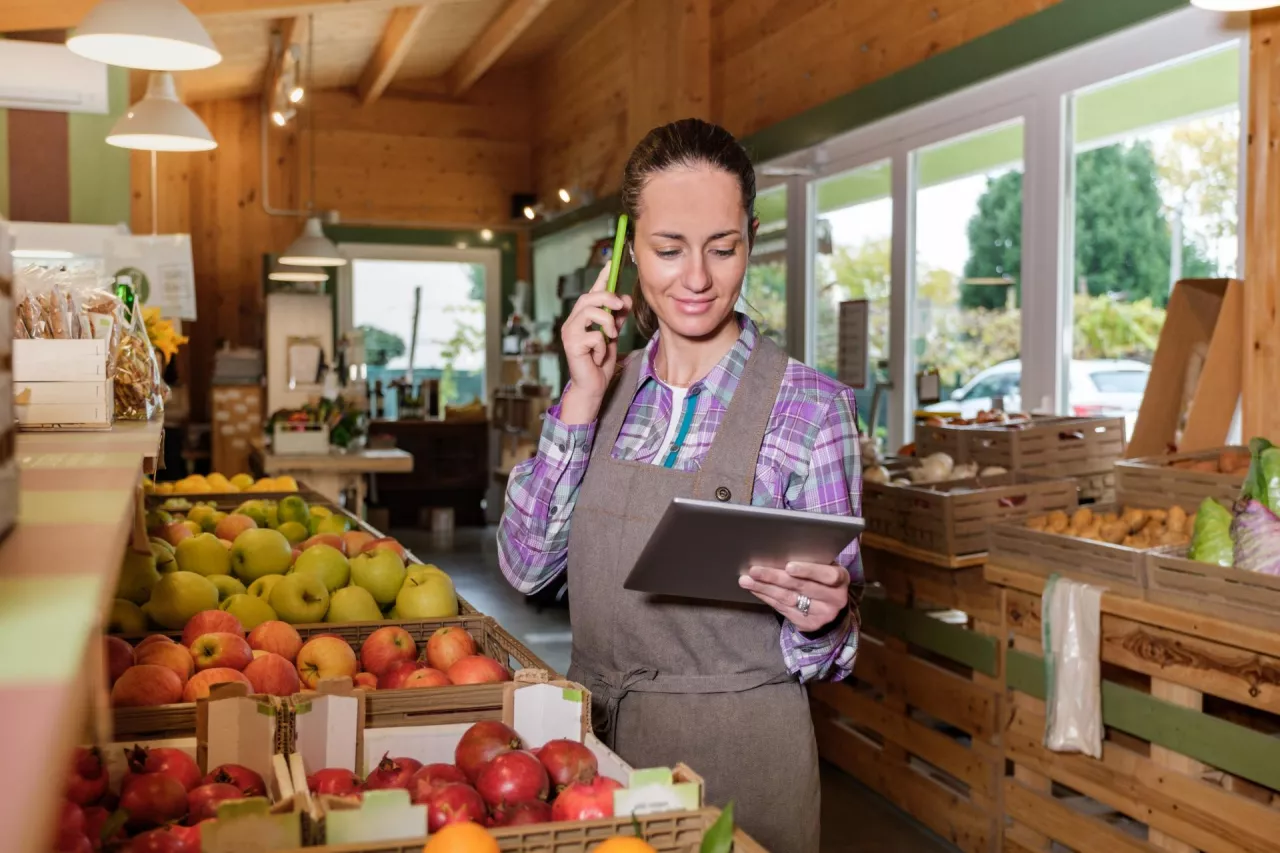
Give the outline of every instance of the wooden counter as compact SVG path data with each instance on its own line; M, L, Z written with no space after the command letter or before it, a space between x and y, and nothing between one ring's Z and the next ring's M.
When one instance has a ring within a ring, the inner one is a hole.
M355 492L355 504L350 508L357 517L362 518L366 491L365 475L374 474L406 474L414 471L414 456L401 449L365 449L349 452L332 452L328 454L282 455L269 452L259 445L253 448L253 460L269 478L287 474L298 480L305 480L310 487L330 501L339 504L342 492L349 489Z
M105 696L100 624L114 594L121 557L131 534L143 466L158 460L162 423L123 423L109 431L94 433L22 433L17 440L21 505L18 525L0 544L0 750L8 768L0 787L0 851L38 851L50 848L56 812L72 747L82 741L90 707Z

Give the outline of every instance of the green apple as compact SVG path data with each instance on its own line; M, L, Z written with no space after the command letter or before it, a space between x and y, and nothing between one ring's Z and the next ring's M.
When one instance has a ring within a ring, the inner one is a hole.
M158 509L154 509L147 512L145 520L146 527L148 531L160 530L167 526L174 521L172 514L164 510Z
M372 595L366 590L356 585L338 590L332 594L329 609L324 621L332 623L382 621L382 613Z
M264 528L255 528L244 531L237 536L231 550L232 567L236 576L246 583L251 583L267 575L284 573L290 566L293 558L291 545L285 537L277 531Z
M124 599L115 599L110 610L107 627L108 632L132 634L143 633L146 629L146 616L138 605Z
M219 598L220 602L224 602L229 598L235 595L247 593L245 585L239 580L229 575L215 575L209 577L210 581L215 585L219 592Z
M295 522L306 525L310 517L309 507L301 497L296 495L291 495L279 500L277 507L277 515L280 523Z
M310 535L307 526L303 523L295 521L287 521L280 524L277 530L287 538L291 545L298 545L305 541Z
M406 577L414 580L420 582L425 578L432 575L444 575L448 577L442 570L433 565L428 564L426 565L412 565L408 567ZM394 557L394 552L384 552L381 553L392 553Z
M197 535L181 541L176 549L175 554L178 570L207 576L218 575L230 575L232 566L231 555L219 539L211 533L203 532Z
M366 589L380 606L385 606L393 603L406 578L407 573L405 567L396 554L390 550L358 555L351 560L351 584Z
M323 533L330 533L340 535L346 533L349 529L349 521L344 515L332 515L322 518L317 525L313 535Z
M217 587L205 576L191 572L179 571L162 575L152 591L151 598L143 610L151 620L161 627L171 630L181 630L196 613L217 608L219 595Z
M247 593L252 596L260 598L265 601L269 600L270 594L274 587L285 575L273 574L264 576L252 582L247 589Z
M250 631L261 623L277 620L277 614L269 604L261 598L242 593L231 596L220 603L219 608L235 616L246 631Z
M351 573L349 561L338 549L326 544L316 544L301 553L294 562L293 573L303 575L310 574L321 578L330 592L346 587L350 580Z
M172 497L165 500L160 508L169 512L181 512L190 510L193 505L190 501L184 498L176 498Z
M127 548L122 561L115 596L140 605L148 601L160 577L155 556L150 549L145 553L136 552L131 548Z
M259 528L263 528L267 527L267 510L266 503L261 500L249 500L241 504L234 512L237 514L245 515L253 519Z
M206 505L197 505L188 512L187 519L200 525L203 531L209 532L213 532L216 522L215 517L217 512L214 507Z
M272 529L278 528L280 521L278 514L278 506L274 503L266 502L266 522L268 527Z
M155 536L149 536L149 543L153 545L162 547L168 550L171 554L174 553L174 546L165 539Z
M177 570L177 564L175 554L175 549L166 544L162 546L151 540L150 545L151 551L155 558L157 569L161 574Z
M269 603L280 619L291 624L322 622L330 602L330 594L322 579L316 575L295 573L284 577L271 588Z
M400 616L396 607L394 605L385 611L385 619L395 621L400 621Z
M419 579L407 578L396 599L395 607L400 619L421 619L450 617L458 615L458 603L453 583L449 577L442 573L428 573Z

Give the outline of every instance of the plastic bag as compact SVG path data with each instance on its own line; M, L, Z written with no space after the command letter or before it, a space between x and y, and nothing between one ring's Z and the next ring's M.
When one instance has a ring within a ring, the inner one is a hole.
M114 415L116 419L131 420L147 420L163 409L165 388L158 363L143 324L141 310L135 310L129 327L122 332L115 367L112 373L114 397Z
M1064 579L1054 574L1047 583L1042 598L1043 647L1046 672L1046 715L1045 747L1060 752L1079 752L1101 760L1103 734L1100 675L1100 614L1101 588Z

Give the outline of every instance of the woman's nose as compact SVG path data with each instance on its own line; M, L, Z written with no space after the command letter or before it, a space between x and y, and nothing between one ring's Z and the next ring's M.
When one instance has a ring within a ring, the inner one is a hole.
M702 293L712 288L713 284L705 259L698 255L693 255L682 279L682 285L688 290L694 293Z

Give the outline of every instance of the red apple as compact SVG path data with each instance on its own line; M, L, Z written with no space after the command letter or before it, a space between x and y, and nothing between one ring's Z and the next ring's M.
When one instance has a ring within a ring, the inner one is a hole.
M134 646L135 657L138 650L142 649L156 643L173 643L174 641L166 635L162 634L152 634L145 637Z
M412 636L403 628L396 626L385 626L374 631L361 645L360 656L361 665L364 671L379 676L394 665L404 661L414 661L417 657L417 646Z
M355 530L347 532L341 536L344 551L347 555L354 556L360 553L366 543L373 541L376 537L364 530Z
M154 665L163 666L172 670L184 684L190 677L194 669L194 662L188 649L183 646L171 642L169 643L153 643L136 648L134 654L135 663L141 665Z
M251 682L242 672L227 668L215 668L202 671L192 676L183 689L181 695L181 700L185 702L194 702L202 698L208 698L212 687L218 683L238 682L244 684L252 691L253 687Z
M454 783L469 784L467 777L460 769L451 764L436 763L426 765L417 770L410 780L408 789L414 804L426 803L431 792L444 785Z
M291 662L295 660L303 642L297 630L287 623L277 620L270 620L259 624L249 632L248 643L252 649L278 654Z
M487 808L480 794L469 785L453 783L440 786L431 791L426 801L428 812L428 832L435 832L445 826L465 822L483 823L487 815Z
M202 820L216 817L217 808L220 803L227 801L244 799L244 795L239 788L231 784L215 782L198 786L188 793L188 820L197 823Z
M443 672L429 667L425 667L416 670L408 675L403 685L404 688L419 688L448 686L452 683Z
M363 688L369 690L377 690L378 678L371 673L365 672L355 674L353 681L355 687Z
M345 796L358 793L361 788L361 781L352 771L340 768L326 768L318 771L307 777L307 787L313 793Z
M312 639L305 643L297 655L297 668L303 685L314 690L321 679L336 677L354 677L358 670L358 664L354 650L345 640L334 636L320 636Z
M418 661L404 661L391 667L378 677L377 685L379 690L392 689L403 688L410 675L424 666Z
M105 651L109 680L108 684L112 685L127 669L134 665L134 651L131 645L119 637L105 636L104 641Z
M165 526L159 536L176 548L179 543L185 539L194 536L193 531L181 521L175 521Z
M218 539L233 542L239 534L246 530L258 528L256 522L248 516L237 513L227 515L217 523L213 532Z
M198 612L185 625L182 636L182 644L189 647L202 635L217 633L230 633L240 637L244 637L244 629L237 617L228 612L216 609Z
M197 672L212 668L227 668L242 671L253 659L252 650L241 634L217 632L201 635L193 641L190 647L191 654Z
M479 655L473 655L460 659L449 668L446 674L451 682L458 685L490 683L498 683L511 680L511 676L504 667L495 660Z
M313 535L303 542L300 547L303 552L316 544L327 544L345 554L347 553L344 538L338 534L326 533Z
M223 764L216 768L203 778L202 784L223 783L233 785L246 797L259 796L266 796L266 787L263 778L255 771L240 764Z
M474 639L465 629L458 627L442 627L433 632L426 645L426 660L429 666L445 672L459 659L477 654L477 646Z
M282 656L265 652L262 657L251 661L245 668L243 672L252 684L255 693L282 696L289 696L299 691L300 685L298 673L293 664Z
M384 549L390 550L397 554L403 562L406 560L406 553L403 547L398 541L393 538L387 537L369 540L361 546L359 553L369 553L377 550Z
M302 548L296 546L291 549L292 558L291 556L291 565L296 562L303 552Z
M114 707L139 707L172 704L182 701L183 691L183 683L174 671L164 666L152 665L135 665L126 671L114 684L111 691L111 702Z
M623 787L620 783L608 777L598 776L589 783L574 782L558 794L552 806L552 820L557 821L572 821L593 820L613 817L613 792Z

